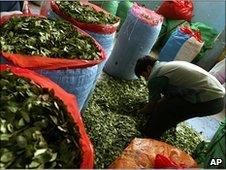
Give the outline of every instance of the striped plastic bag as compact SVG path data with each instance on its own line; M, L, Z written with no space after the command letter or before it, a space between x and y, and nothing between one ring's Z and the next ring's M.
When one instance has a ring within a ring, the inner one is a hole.
M159 61L169 61L178 60L191 62L197 55L201 50L204 43L203 43L201 39L201 35L198 31L194 31L192 30L188 27L180 27L174 32L172 34L168 40L165 45L160 52L159 57Z

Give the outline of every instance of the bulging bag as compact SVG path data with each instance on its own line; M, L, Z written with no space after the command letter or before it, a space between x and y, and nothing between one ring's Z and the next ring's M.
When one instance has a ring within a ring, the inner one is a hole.
M106 60L97 65L97 72L95 80L94 80L92 89L89 94L89 96L91 96L92 93L95 87L96 82L102 72L104 66L112 51L114 45L116 34L117 29L119 25L119 18L115 16L112 16L117 20L113 23L101 24L100 23L80 21L78 18L74 17L71 13L67 11L62 9L59 4L54 0L49 1L51 2L45 2L41 9L41 14L46 16L49 18L61 19L69 21L69 22L83 30L93 37L102 47L104 50L106 54ZM115 9L115 14L117 9L118 3L117 1L107 2L96 2L91 3L87 1L83 0L84 1L80 1L80 5L82 6L78 9L82 8L85 9L80 11L80 15L85 16L86 16L85 12L86 12L85 8L87 7L93 9L94 11L103 13L106 15L110 15L109 13L100 7L94 4L96 3L100 4L106 4L105 9L113 10L112 13ZM91 98L88 97L84 105L83 109L85 109L87 105L89 98ZM76 11L76 7L72 10Z
M67 109L68 113L70 113L75 123L78 125L80 134L81 135L80 139L80 143L83 151L82 160L80 167L80 168L85 169L89 169L93 168L94 162L94 158L93 147L89 138L85 130L82 118L80 114L79 109L77 103L74 102L76 97L73 95L68 93L61 88L56 84L49 79L38 74L30 70L12 66L0 64L0 72L8 70L18 76L30 79L31 80L35 83L39 85L43 88L46 88L54 91L55 96L62 100L65 105Z
M149 54L153 46L157 39L160 32L163 20L162 16L146 8L134 4L132 8L129 11L127 17L120 30L119 34L112 52L104 68L104 71L113 76L128 80L135 79L137 78L134 72L135 65L138 59L143 56Z
M191 21L191 19L193 15L193 9L194 9L193 5L193 1L191 0L173 0L167 1L169 0L164 0L164 1L160 7L158 8L156 12L159 14L163 15L165 18L169 19L173 19L182 20Z
M151 139L147 139L135 138L123 152L122 155L117 158L109 167L111 169L121 169L126 168L130 169L145 168L161 168L166 168L168 165L168 168L180 168L184 167L189 168L196 168L197 166L196 162L194 161L192 157L187 154L183 151L163 142Z
M191 62L199 53L201 50L204 43L202 42L201 35L198 31L195 31L191 29L188 27L180 27L174 32L172 34L164 46L161 50L159 54L159 61L169 61L178 60Z
M100 54L100 58L92 60L76 59L52 58L34 55L27 55L11 53L1 51L1 58L2 62L15 65L20 67L34 70L48 77L54 81L68 92L69 92L77 96L77 101L81 111L83 105L86 100L96 78L97 72L97 65L104 61L106 57L104 51L100 45L92 38L91 40L94 45ZM74 26L75 31L79 32L83 36L91 37L87 33ZM13 17L7 17L1 18L1 25L7 23ZM17 17L29 17L31 16L39 18L46 18L41 16L33 15L20 15Z

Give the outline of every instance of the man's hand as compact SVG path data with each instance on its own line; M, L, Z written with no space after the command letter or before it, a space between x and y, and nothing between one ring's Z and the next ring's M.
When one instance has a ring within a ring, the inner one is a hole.
M23 14L21 11L12 11L8 12L1 12L0 15L1 17L6 16L14 15Z
M147 114L152 112L156 104L156 102L151 102L147 103L142 109L137 110L137 113L140 113Z
M132 109L128 110L124 110L128 113L136 113L142 108L146 105L146 102L138 102L138 103L134 105Z

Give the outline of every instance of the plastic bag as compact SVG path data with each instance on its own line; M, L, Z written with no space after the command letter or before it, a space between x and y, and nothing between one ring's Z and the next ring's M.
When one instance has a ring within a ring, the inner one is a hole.
M204 44L203 47L200 52L197 56L193 62L193 63L197 63L200 60L205 57L205 52L208 50L212 49L215 43L215 40L218 34L218 32L213 28L203 23L199 22L194 22L196 23L191 23L191 28L194 30L199 30L201 33Z
M183 164L181 164L179 165L169 158L164 156L165 155L157 154L155 159L154 168L165 168L163 169L168 168L177 168L175 169L182 168L189 168L187 167Z
M207 149L206 160L205 158L204 167L206 169L225 169L226 167L226 144L225 146L226 140L226 120L225 117L223 122L221 122L220 126L212 139ZM222 163L217 163L219 161ZM211 163L212 161L212 165Z
M128 0L123 0L125 1L120 1L118 6L116 15L119 17L120 17L120 25L118 29L121 27L125 20L127 16L127 14L129 10L133 5L133 3Z
M157 39L158 35L159 35L163 20L163 17L148 9L134 4L132 8L129 11L125 21L120 30L112 52L104 68L104 71L113 76L128 80L137 79L137 77L134 72L135 65L138 58L143 56L149 54L153 46Z
M170 19L176 19L180 20L180 19L188 21L191 21L191 19L193 15L193 1L191 0L170 0L172 1L165 0L159 8L157 9L157 13L158 13L164 16L165 18Z
M221 61L216 64L209 72L210 74L217 78L218 81L222 84L226 83L225 82L225 57L224 60Z
M163 25L162 26L161 31L159 35L158 39L153 48L159 51L161 50L171 35L178 27L185 26L190 26L189 22L188 22L184 20L178 20L164 19Z
M183 167L189 168L193 168L197 167L197 166L196 162L192 159L192 157L187 154L183 151L163 142L151 139L145 139L135 138L123 152L122 155L117 158L109 167L110 168L118 168L116 169L125 168L129 168L133 169L138 168L154 168L158 166L169 166L169 165L175 168L174 166L182 168ZM161 154L164 158L159 156L156 158L157 154ZM169 159L171 161L165 161L166 159L168 160Z
M204 43L201 40L201 36L199 32L197 31L192 30L188 27L180 27L174 32L172 34L168 40L165 45L161 50L159 56L159 61L169 61L178 60L191 62L197 56L201 50Z
M19 76L27 78L44 88L47 88L53 90L55 95L64 102L64 103L67 107L68 112L70 113L73 118L75 123L78 125L80 134L81 134L80 142L82 147L83 152L82 161L80 168L84 168L82 169L89 168L87 169L93 168L94 160L93 147L89 138L85 130L81 115L80 114L78 107L78 105L74 102L76 97L68 93L61 88L56 84L51 81L51 80L36 73L30 70L20 68L7 65L2 65L1 63L0 67L0 71L10 70L10 71Z

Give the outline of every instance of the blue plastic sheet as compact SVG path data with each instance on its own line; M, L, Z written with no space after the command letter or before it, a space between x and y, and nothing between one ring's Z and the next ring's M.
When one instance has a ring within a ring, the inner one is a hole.
M75 95L77 99L77 102L79 106L80 112L93 86L93 84L96 78L97 66L98 65L95 66L82 69L73 69L53 70L37 70L39 73L51 79L65 90L70 93Z
M101 45L104 50L106 54L106 60L99 64L98 65L96 77L92 88L90 92L82 109L82 112L84 112L84 111L88 105L88 102L91 97L96 85L96 83L101 74L104 67L113 49L114 44L115 40L115 34L117 33L109 34L103 34L91 32L84 30L85 31L90 35Z
M108 58L103 62L98 65L97 77L99 76L102 71L103 68L111 53L113 49L115 38L115 34L117 33L109 34L102 34L88 31L84 30L85 31L90 35L101 45L104 50L106 54L106 58Z
M33 70L49 78L60 86L66 91L76 96L78 105L80 110L82 109L84 104L88 97L93 87L93 85L96 79L96 75L98 67L97 65L91 67L79 69L70 69L50 70ZM4 64L15 65L2 57L0 57L1 64Z

